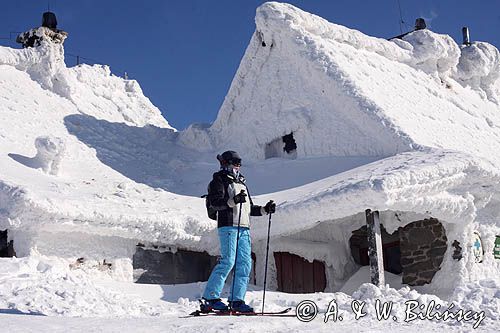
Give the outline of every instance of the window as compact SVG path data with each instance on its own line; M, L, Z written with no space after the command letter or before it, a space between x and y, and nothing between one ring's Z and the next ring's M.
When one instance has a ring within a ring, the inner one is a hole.
M284 158L291 158L293 159L297 157L297 145L292 132L289 134L285 135L280 138L274 140L266 145L265 150L265 159L277 157Z
M9 243L8 239L7 230L1 231L0 229L0 257L11 257L15 256L15 254L13 246L13 242L12 239Z

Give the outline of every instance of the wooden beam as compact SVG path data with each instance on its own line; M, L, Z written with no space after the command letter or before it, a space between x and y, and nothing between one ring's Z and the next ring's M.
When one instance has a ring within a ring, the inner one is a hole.
M377 211L372 212L370 209L365 210L366 216L368 236L368 252L370 267L371 283L378 286L382 286L385 285L382 243L381 234L379 216L379 212Z

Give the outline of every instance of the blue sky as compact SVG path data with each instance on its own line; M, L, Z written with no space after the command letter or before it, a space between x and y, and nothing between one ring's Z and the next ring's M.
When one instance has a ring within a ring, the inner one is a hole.
M265 1L247 0L84 0L78 1L50 0L51 9L56 13L60 27L70 33L65 45L67 65L74 65L77 59L71 55L80 55L84 62L109 64L114 74L121 75L126 70L130 77L138 80L146 94L175 128L182 129L195 122L211 122L215 119L255 27L254 18L256 8ZM465 25L470 27L472 39L486 41L500 47L500 1L494 0L469 1L459 0L400 0L405 32L413 27L415 18L424 17L432 31L451 35L456 41L461 41L461 27ZM299 0L287 2L332 21L377 37L388 38L400 34L398 0L363 1L359 0ZM41 15L47 8L47 0L2 1L0 29L0 45L19 47L9 38L9 32L24 31L41 23Z

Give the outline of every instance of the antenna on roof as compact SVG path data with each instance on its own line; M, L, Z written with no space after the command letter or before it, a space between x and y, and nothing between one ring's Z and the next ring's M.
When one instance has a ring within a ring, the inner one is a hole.
M50 0L48 0L47 3L48 10L46 11L50 12Z
M398 5L400 17L399 26L400 24L400 32L402 35L403 31L403 24L405 24L405 23L402 16L402 12L400 0L398 0Z

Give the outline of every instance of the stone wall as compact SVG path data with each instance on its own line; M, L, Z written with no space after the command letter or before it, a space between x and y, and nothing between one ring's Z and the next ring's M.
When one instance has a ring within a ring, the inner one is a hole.
M423 285L431 282L435 274L440 268L445 253L447 248L447 239L445 230L441 223L436 219L432 218L413 222L399 229L401 256L401 264L403 273L402 282L406 284L414 286Z

